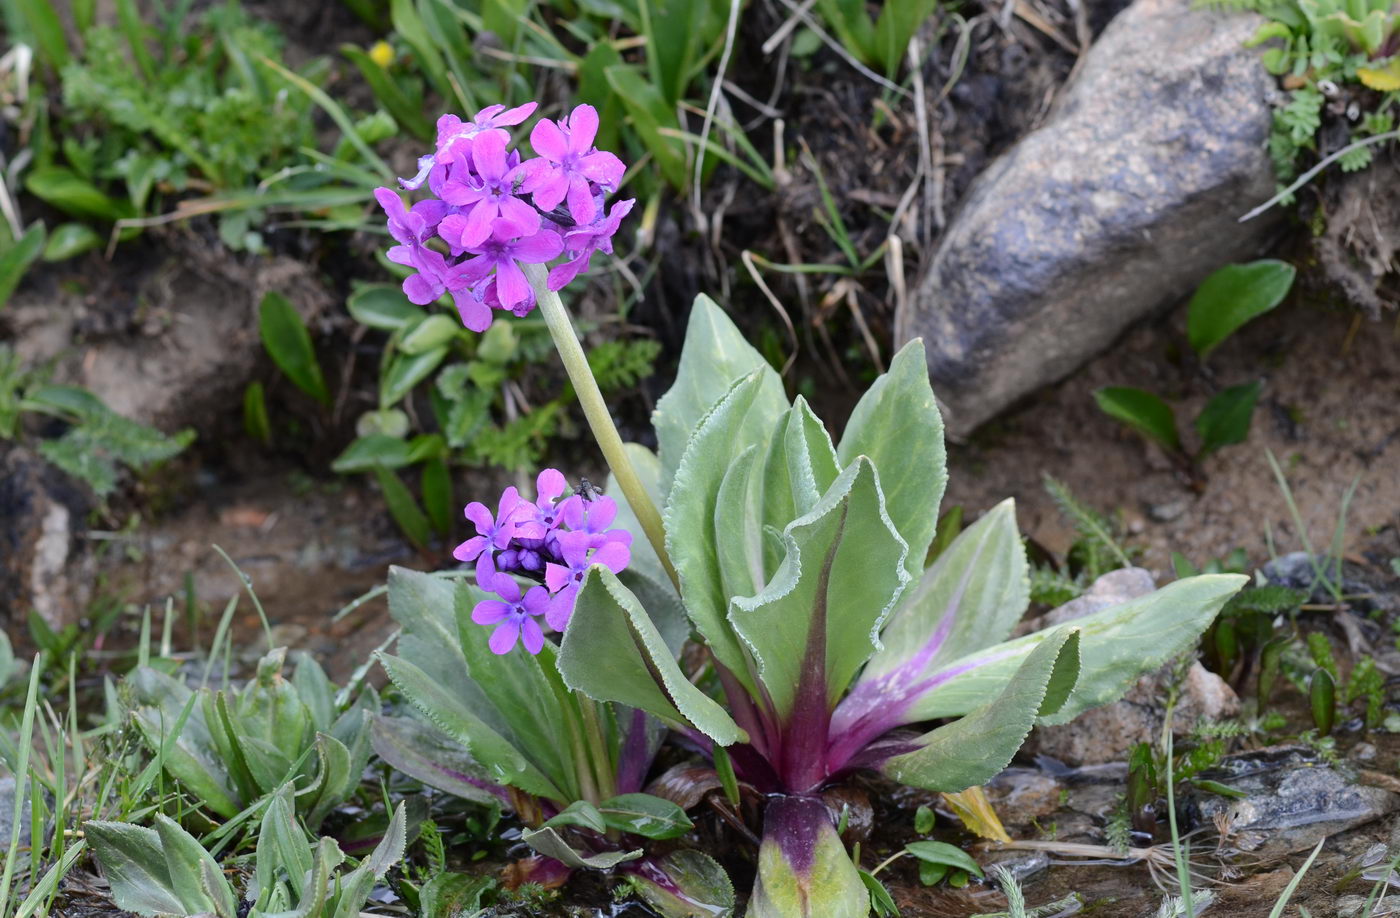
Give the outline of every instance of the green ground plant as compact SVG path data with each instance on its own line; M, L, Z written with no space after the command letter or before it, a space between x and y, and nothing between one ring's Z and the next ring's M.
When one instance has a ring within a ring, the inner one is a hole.
M102 500L110 496L117 488L123 469L140 475L179 454L194 440L194 432L188 429L169 436L117 414L91 392L80 387L49 384L44 373L23 368L18 356L7 346L0 343L0 441L34 439L39 454L60 469L85 483ZM60 433L30 437L25 418L58 420L66 429Z
M1161 397L1140 388L1119 386L1096 389L1094 396L1100 410L1164 448L1169 454L1184 461L1197 475L1202 459L1222 447L1245 441L1263 383L1257 381L1228 387L1211 397L1193 422L1199 443L1193 451L1186 447L1179 432L1173 410ZM1188 339L1191 348L1202 362L1223 342L1251 320L1276 308L1287 295L1297 272L1295 267L1273 259L1223 266L1200 284L1188 305Z

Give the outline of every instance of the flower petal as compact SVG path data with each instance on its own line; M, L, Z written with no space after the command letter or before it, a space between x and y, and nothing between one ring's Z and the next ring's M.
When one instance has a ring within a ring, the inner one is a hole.
M537 102L532 101L507 110L492 120L498 125L515 125L521 123L533 113L537 107Z
M570 144L564 133L557 124L549 119L541 119L533 128L530 137L530 145L537 155L554 162L560 162L570 151Z
M599 125L599 119L597 111L593 106L586 104L579 104L570 114L568 120L570 148L575 152L582 153L590 149L593 145Z
M512 619L501 624L496 628L488 642L488 645L492 652L498 655L505 655L513 649L519 637L520 631L520 620Z
M548 563L545 572L545 583L548 591L556 593L563 589L568 583L572 573L569 568L553 563Z
M526 650L532 655L538 655L544 645L544 635L537 621L531 617L521 621L521 640Z
M570 215L578 224L587 224L592 222L597 213L597 206L589 182L581 175L576 173L571 175L568 180L567 198Z
M578 162L576 168L578 172L590 180L608 189L615 189L625 173L625 167L620 159L612 153L604 151L596 151L581 158Z
M548 468L541 471L537 476L536 482L537 506L543 506L548 503L552 504L567 488L567 479L558 469Z
M630 547L615 541L610 541L598 548L594 553L590 560L592 564L601 564L616 574L626 568L630 561Z
M481 625L489 625L496 624L505 618L510 613L512 606L508 603L497 600L485 600L476 604L471 615L473 623Z
M562 632L570 619L576 602L579 586L577 582L572 582L553 597L545 614L545 618L548 625L555 630Z
M518 265L512 260L507 259L500 262L497 267L496 284L496 289L502 308L509 309L526 298L530 289L527 281Z
M464 326L475 332L485 332L491 324L493 318L491 309L484 304L480 299L468 290L453 292L453 298L458 310L459 316Z
M558 256L563 251L563 242L559 234L549 229L541 229L538 233L521 239L514 243L511 248L512 255L520 261L532 264L544 263Z

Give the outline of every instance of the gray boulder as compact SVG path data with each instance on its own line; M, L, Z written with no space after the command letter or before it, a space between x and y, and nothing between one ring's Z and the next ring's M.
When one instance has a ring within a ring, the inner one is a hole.
M1273 194L1275 183L1266 148L1276 83L1244 44L1261 21L1257 16L1196 8L1192 0L1138 0L1112 21L1089 53L1047 124L1023 138L976 179L914 296L895 319L898 341L924 336L935 390L948 408L949 432L966 434L1020 397L1063 377L1112 343L1129 325L1188 295L1207 274L1227 262L1255 257L1272 228L1269 216L1240 225L1236 218Z

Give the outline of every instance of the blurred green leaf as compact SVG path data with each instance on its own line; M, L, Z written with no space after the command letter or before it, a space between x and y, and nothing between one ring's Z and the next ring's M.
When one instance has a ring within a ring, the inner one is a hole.
M444 459L440 456L429 459L424 465L422 472L422 491L425 510L434 529L444 535L450 531L453 514L453 498L450 472Z
M364 325L381 330L394 331L406 327L425 318L427 314L424 310L410 303L397 285L379 284L358 286L346 301L347 308L354 319Z
M669 800L643 793L631 793L614 797L599 804L598 810L607 826L612 829L653 839L673 839L685 835L694 825L679 805Z
M380 378L380 407L389 407L395 405L411 392L414 387L428 377L437 367L447 355L449 349L444 346L413 355L400 354L393 357L386 372Z
M28 176L24 185L32 194L59 210L74 216L95 218L107 221L114 221L134 216L134 211L128 202L112 198L71 170L63 167L51 167L38 168Z
M316 357L309 332L295 309L285 297L270 290L260 303L260 333L266 350L283 373L300 389L325 407L330 405L330 395Z
M389 469L396 469L411 464L410 448L408 443L401 439L378 434L355 439L332 463L332 469L339 473L365 472L373 470L377 466Z
M39 255L43 247L45 239L45 228L42 222L35 221L23 235L0 254L0 308L4 307L26 271Z
M1254 382L1229 388L1216 395L1207 403L1196 420L1195 426L1201 440L1200 456L1204 456L1224 446L1243 442L1247 438L1256 402L1262 388L1262 382Z
M86 224L75 222L67 222L57 226L50 236L43 252L43 260L50 262L62 261L98 247L103 244L103 239L99 234Z
M447 346L456 338L463 334L463 328L460 321L443 314L439 313L428 316L409 329L399 343L398 348L403 354L416 355Z
M373 470L384 496L392 517L410 541L419 546L427 546L431 536L429 521L409 490L395 473L381 465L376 465Z
M271 441L271 430L263 386L259 381L253 381L245 389L243 405L244 411L243 415L245 432L252 438L265 445L269 445Z
M424 142L433 138L433 126L424 115L421 102L415 103L404 91L390 73L358 46L351 44L343 44L340 49L343 55L355 65L370 87L376 99L403 129Z
M1171 451L1181 452L1180 440L1172 410L1164 401L1154 394L1132 387L1106 387L1095 391L1094 396L1100 410L1160 444Z
M948 843L933 841L918 841L907 844L905 851L923 862L961 869L980 877L984 876L983 871L974 859L960 848Z
M1203 360L1219 345L1248 321L1273 309L1281 302L1290 290L1296 275L1296 269L1288 263L1276 260L1260 260L1251 263L1227 265L1210 275L1197 289L1188 306L1188 338L1193 348Z
M41 56L56 72L68 63L70 54L64 28L56 4L49 0L14 0L15 5L31 31Z

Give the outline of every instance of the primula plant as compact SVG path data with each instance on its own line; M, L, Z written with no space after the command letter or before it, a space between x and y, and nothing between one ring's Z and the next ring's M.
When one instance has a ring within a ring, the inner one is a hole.
M405 287L410 296L453 290L468 322L539 303L613 476L614 507L586 494L564 497L562 479L546 471L534 503L508 491L493 514L480 504L468 511L479 532L457 556L476 565L478 587L449 588L426 576L395 575L405 645L384 666L413 705L471 754L454 780L480 792L481 775L548 803L537 814L509 797L538 852L575 867L566 850L617 850L608 822L573 821L576 800L605 812L608 794L630 786L651 755L630 755L637 723L661 723L765 799L757 884L747 910L755 918L840 918L867 915L871 899L821 793L859 770L875 771L914 787L953 793L982 784L1004 769L1035 723L1059 723L1120 696L1136 678L1192 645L1244 577L1198 576L1065 626L1006 641L1028 605L1028 566L1009 500L967 529L926 568L946 479L942 428L919 341L904 348L861 400L837 443L802 398L789 402L780 378L712 301L700 296L693 308L676 384L658 404L653 420L658 451L621 443L556 291L587 261L595 231L549 275L527 259L564 251L571 223L612 230L602 198L622 166L591 150L593 121L576 110L567 123L533 131L545 163L508 156L496 199L531 197L541 223L491 214L488 241L471 245L474 212L449 231L446 256L415 256L428 279ZM419 175L442 199L414 205L424 221L399 232L397 258L411 258L448 224L447 186L462 171L484 185L500 170L466 165L463 155L496 163L498 123L525 115L486 110L468 128L453 120ZM703 672L680 667L677 632L704 644ZM568 816L574 844L555 848L551 821ZM527 295L502 275L524 260ZM450 767L419 753L418 774ZM613 526L633 532L630 547Z

